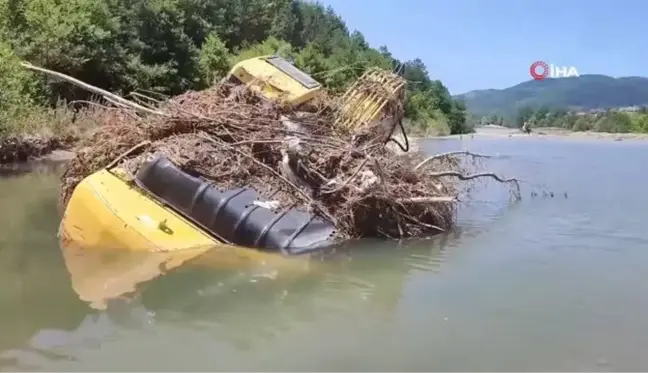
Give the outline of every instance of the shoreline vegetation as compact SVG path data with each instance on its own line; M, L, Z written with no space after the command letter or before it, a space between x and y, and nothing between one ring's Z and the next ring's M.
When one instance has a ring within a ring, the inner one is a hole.
M315 2L296 0L217 0L206 2L194 0L73 0L62 2L51 0L0 0L0 134L0 163L20 161L41 156L58 149L74 150L80 140L91 135L98 124L92 109L109 104L85 90L55 78L25 68L24 63L61 73L136 102L143 95L163 100L191 91L199 91L215 85L238 61L257 56L276 54L283 56L321 83L330 94L339 95L371 66L392 70L403 63L407 87L405 111L409 133L422 135L470 133L472 129L467 123L464 103L453 98L441 81L431 79L421 59L402 61L394 57L385 46L371 48L360 31L351 31L333 9Z
M573 131L555 127L535 128L533 132L529 134L524 133L518 129L494 125L485 125L487 126L476 127L474 133L431 137L427 136L410 138L412 142L416 143L421 140L432 140L457 139L466 140L482 138L494 138L531 139L540 140L569 141L648 141L648 133L617 133L586 131Z
M565 109L551 109L547 107L542 107L535 109L531 107L523 107L518 110L515 117L492 115L484 116L478 119L471 114L469 121L476 127L485 126L501 126L511 128L522 128L526 122L531 126L534 131L557 133L559 129L568 132L623 134L648 133L648 106L643 106L609 109L600 109L585 111L577 111Z

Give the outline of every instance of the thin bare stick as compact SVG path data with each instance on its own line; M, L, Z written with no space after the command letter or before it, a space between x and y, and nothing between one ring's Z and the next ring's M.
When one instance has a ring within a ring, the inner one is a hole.
M451 152L443 153L431 156L422 161L417 165L414 168L414 170L418 170L420 168L424 165L433 160L450 156L455 155L469 155L473 157L480 158L491 158L491 156L474 153L466 151L455 151Z
M112 99L107 97L103 97L104 100L112 104L118 108L125 108L127 109L132 108L132 107L124 103L113 100Z
M137 97L141 99L149 100L159 104L163 102L161 101L137 92L132 92L128 94L130 95L129 96Z
M88 84L67 75L47 69L35 66L21 61L22 66L28 69L41 72L58 78L73 84L103 97L127 106L133 109L146 112L150 114L166 116L166 114L161 112L150 109L125 99L119 96L97 87Z
M243 140L245 141L240 141L229 144L233 146L235 145L254 144L280 144L286 141L284 140Z
M445 232L445 229L442 228L435 225L433 225L421 222L421 221L410 216L407 216L406 214L405 219L406 219L410 220L417 224L424 226L431 229L435 229L439 231L440 232Z
M136 92L140 92L149 94L156 95L159 97L160 101L166 101L170 98L168 96L159 92L157 92L149 90L141 89L137 89ZM146 96L154 100L151 96Z
M154 110L156 109L156 106L152 105L147 102L147 100L153 100L143 95L139 94L135 92L132 92L128 95L133 97L135 102L138 103L143 106L151 109ZM159 105L159 101L154 101L157 102Z
M455 202L458 200L454 197L450 196L435 196L431 197L417 197L397 199L397 203L430 203L451 202Z
M462 180L468 180L485 177L490 177L502 183L519 183L519 180L512 178L508 179L504 179L497 175L493 173L481 173L465 175L457 171L441 171L443 172L429 173L425 176L432 177L438 177L451 176L456 177Z
M520 193L520 182L518 179L514 178L505 179L499 176L494 173L480 173L465 175L459 172L455 171L441 171L443 172L431 173L427 174L428 177L439 177L450 176L459 178L461 180L468 180L486 177L492 178L499 182L504 183L509 183L515 185L515 191L513 194L515 198L519 200L521 198Z
M116 165L123 159L129 155L143 147L151 144L151 142L147 140L139 143L129 149L116 158L106 166L105 165L105 169L110 169L114 167Z

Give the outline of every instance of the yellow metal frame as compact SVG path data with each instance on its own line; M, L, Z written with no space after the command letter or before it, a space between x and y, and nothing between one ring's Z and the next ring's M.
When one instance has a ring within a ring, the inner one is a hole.
M384 109L390 102L397 103L403 99L405 83L405 79L399 75L377 68L372 68L368 70L351 86L347 90L340 100L340 107L336 121L336 128L348 131L352 131L366 124L379 119Z
M249 87L250 89L259 93L270 100L284 101L294 106L298 106L305 102L309 101L318 95L322 88L321 84L315 88L309 89L305 87L299 82L266 61L266 59L273 56L261 56L248 59L237 63L230 71L228 78L235 77L241 82Z

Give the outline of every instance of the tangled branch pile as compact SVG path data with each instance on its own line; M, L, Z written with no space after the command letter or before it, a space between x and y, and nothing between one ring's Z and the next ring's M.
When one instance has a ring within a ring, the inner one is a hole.
M138 149L118 162L132 177L143 163L153 155L164 155L184 171L211 181L223 188L251 186L270 199L278 202L280 210L296 207L306 209L330 221L336 226L338 238L381 237L404 237L437 233L448 229L454 223L458 185L453 181L463 177L458 160L451 156L436 157L434 165L443 169L443 173L435 175L422 153L395 154L384 146L384 140L394 130L383 121L356 131L341 131L334 126L336 105L333 100L325 100L299 112L265 101L244 87L222 84L201 92L190 92L163 102L133 104L112 100L113 105L98 112L104 125L86 141L62 177L63 186L60 199L62 206L66 204L74 188L83 178L104 167L134 147Z

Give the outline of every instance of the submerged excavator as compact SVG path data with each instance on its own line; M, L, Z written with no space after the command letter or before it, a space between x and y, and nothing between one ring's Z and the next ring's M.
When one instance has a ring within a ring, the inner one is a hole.
M295 209L282 213L276 213L257 202L269 199L251 188L224 190L180 170L169 159L159 156L141 167L133 181L129 181L116 160L103 169L87 177L78 184L68 202L59 230L59 237L85 248L120 249L140 251L169 251L218 247L232 249L246 257L273 254L294 255L309 252L332 244L333 225L320 217ZM314 101L324 90L320 83L282 57L274 55L251 58L235 65L225 79L247 86L267 100L278 101L297 107ZM374 121L384 120L392 102L403 102L405 84L401 67L391 71L374 68L367 71L341 98L335 125L351 131ZM363 81L378 84L385 89L375 90L361 89ZM395 141L391 136L396 126L396 122L384 142Z

